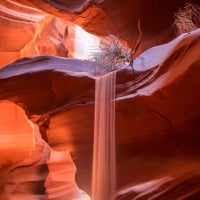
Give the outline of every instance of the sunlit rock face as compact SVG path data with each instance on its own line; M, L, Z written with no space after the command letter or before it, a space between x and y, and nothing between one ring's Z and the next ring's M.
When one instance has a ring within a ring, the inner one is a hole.
M198 92L200 85L199 76L200 70L199 65L200 31L196 31L182 35L169 43L147 50L136 59L133 65L135 72L130 68L122 70L117 73L116 112L117 166L117 199L125 200L134 199L175 199L199 198L199 170L200 164L199 155L200 151L199 124L200 112L198 108L200 97ZM90 193L91 183L93 137L94 115L94 102L95 80L97 72L104 73L102 69L90 62L46 56L38 57L20 60L0 70L0 99L8 99L19 104L25 109L28 116L39 125L42 135L52 148L57 151L66 151L70 153L77 169L76 182L86 192Z
M20 58L29 57L39 56L44 55L52 55L64 57L77 58L84 58L88 57L89 49L94 48L97 46L99 39L96 37L86 32L80 27L70 22L45 12L35 6L27 1L21 3L9 0L0 3L0 28L1 32L0 35L2 39L0 46L0 67L3 67L8 64ZM88 44L85 47L84 44Z
M27 117L23 109L10 102L6 101L0 101L0 108L1 112L0 127L1 140L0 147L0 165L2 166L11 164L15 164L21 161L22 161L30 155L34 148L35 142L35 141L32 124L28 122ZM15 157L12 155L16 153ZM18 138L22 138L19 141Z
M99 0L93 1L84 0L76 1L56 1L51 0L45 1L37 0L33 1L29 0L37 7L49 13L53 13L54 15L73 22L79 25L89 32L95 34L102 36L108 35L110 33L115 34L121 37L129 42L130 46L133 46L138 36L138 30L137 25L139 17L141 21L141 28L143 32L142 43L140 47L140 51L143 51L152 46L164 43L170 40L175 37L174 30L174 13L179 7L184 5L184 3L189 1L185 0L179 1L180 0L168 1L162 2L158 0L119 0L117 1L113 0L97 1ZM200 2L197 0L191 0L188 2L197 4ZM86 8L85 5L89 5Z
M44 182L47 176L47 172L46 162L49 156L50 147L42 140L39 131L38 127L31 122L27 117L23 109L13 103L9 101L0 101L1 113L0 126L1 140L0 155L1 159L0 164L0 173L1 177L0 186L0 199L44 199Z
M96 76L105 73L104 69L90 62L64 58L74 56L74 27L63 20L68 20L82 26L86 30L97 35L103 36L113 33L130 42L132 47L138 36L137 23L140 16L143 35L140 50L143 54L136 58L133 64L134 71L130 68L117 72L116 99L117 178L117 194L116 199L125 200L168 199L172 200L183 199L200 199L199 158L200 144L199 132L200 128L199 121L200 117L199 104L200 99L199 92L200 83L199 79L200 59L200 34L199 30L181 36L162 46L154 46L163 43L175 37L172 29L173 19L173 12L186 1L161 2L156 0L152 1L88 1L50 1L8 0L0 2L0 34L1 38L0 49L0 64L2 68L0 72L0 90L1 108L0 133L3 139L0 143L1 166L0 171L0 192L1 198L15 199L37 199L84 198L80 188L90 194L91 187L94 117L94 106L95 80ZM12 103L5 103L5 99L11 101L22 108L17 107ZM152 46L156 47L143 51ZM23 58L14 63L19 58ZM19 111L22 115L18 116Z
M66 23L66 21L62 20L35 8L30 7L30 5L26 5L13 1L4 1L0 3L0 35L1 39L0 50L0 68L20 58L31 56L48 55L54 55L58 56L67 57L68 55L68 51L65 46L65 42L67 41L67 28L69 24Z
M81 192L77 185L75 181L75 174L76 168L71 159L69 152L65 151L67 152L57 151L51 150L50 156L48 161L47 163L49 171L48 177L47 178L45 182L46 192L46 198L50 200L61 199L80 199L81 197Z
M1 142L0 147L0 173L1 177L0 186L0 199L16 200L17 199L22 200L31 199L29 200L60 199L64 198L69 199L82 199L85 195L78 187L75 180L76 167L68 151L60 151L58 152L50 148L50 146L42 138L38 126L30 121L25 114L24 110L10 101L0 101L1 114L0 125Z
M0 17L0 30L1 44L0 46L1 66L5 65L15 60L20 57L20 50L24 48L26 44L30 42L32 40L34 33L36 30L35 25L36 21L40 20L44 15L44 13L43 12L39 12L35 9L30 7L24 6L13 1L3 1L0 5L1 14Z
M138 38L138 29L137 25L139 18L141 22L141 27L143 34L139 51L141 52L148 48L168 41L175 36L173 28L174 24L173 16L178 7L183 5L186 1L161 2L157 0L147 1L148 0L139 1L135 0L133 1L123 0L118 1L108 0L107 1L97 0L55 1L50 0L46 1L34 0L36 1L22 0L17 1L13 0L8 0L0 2L0 35L1 37L0 52L0 66L2 67L20 58L28 56L51 55L66 57L74 57L74 48L71 37L74 37L71 26L67 21L70 21L80 26L87 31L98 36L106 36L110 34L115 34L127 41L132 48ZM191 0L190 2L198 3L198 0Z

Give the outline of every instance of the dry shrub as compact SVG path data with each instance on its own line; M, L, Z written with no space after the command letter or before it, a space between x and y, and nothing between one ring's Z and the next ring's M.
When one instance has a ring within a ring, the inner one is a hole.
M120 41L119 37L118 37L114 35L109 35L109 39L104 41L101 41L100 44L99 49L94 49L91 53L90 59L95 62L96 62L104 67L107 72L119 69L125 66L130 65L131 65L132 61L132 50L124 43Z
M175 23L176 31L177 35L179 35L183 33L190 32L199 28L200 26L200 6L196 4L186 3L183 8L179 8L179 9L175 14Z
M122 42L119 37L118 37L114 35L109 35L109 39L100 42L99 48L93 49L90 56L90 60L91 60L99 64L108 72L120 69L129 66L131 67L133 72L134 72L133 65L133 58L139 48L140 44L141 44L142 32L140 22L140 17L138 20L138 32L139 34L136 42L134 47L133 48L129 48L126 43Z

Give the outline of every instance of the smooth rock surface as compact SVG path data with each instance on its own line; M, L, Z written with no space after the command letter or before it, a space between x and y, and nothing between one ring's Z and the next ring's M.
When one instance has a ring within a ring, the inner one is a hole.
M130 67L117 72L116 123L117 155L117 171L118 199L162 199L195 198L199 197L199 167L200 163L199 156L200 150L199 145L199 133L200 127L199 123L200 113L198 107L200 99L199 90L200 86L199 75L200 56L199 52L200 44L200 32L198 30L182 35L169 43L150 49L139 56L133 66L138 71L132 72ZM35 120L43 131L42 135L54 150L70 152L77 168L76 181L82 189L90 193L91 181L93 128L94 120L94 85L97 71L103 73L102 69L93 63L71 59L44 56L30 59L22 59L0 70L0 81L1 85L0 98L10 100L21 105L26 111L27 115ZM153 62L149 62L150 58L154 58ZM160 56L161 51L164 56Z
M0 101L1 113L5 118L0 120L0 131L5 143L1 143L0 154L0 173L1 177L0 186L0 199L7 199L12 200L16 199L20 200L31 199L29 200L59 199L65 198L81 200L85 195L79 188L76 183L75 178L76 168L69 152L57 152L51 149L50 147L41 137L38 126L27 119L23 110L13 103L9 101ZM7 113L2 111L7 109ZM5 117L9 115L9 118ZM9 134L11 130L12 134Z
M6 0L0 2L0 66L4 67L0 71L0 132L1 136L0 147L0 199L34 200L70 198L85 198L79 187L90 194L91 187L94 117L94 105L95 79L106 73L105 69L95 63L73 59L66 59L69 51L72 56L73 44L69 44L70 34L74 37L65 19L81 26L86 30L101 37L113 33L128 42L133 47L138 36L137 22L140 17L143 35L139 50L140 55L133 62L133 72L131 66L117 71L116 90L116 113L117 189L116 200L141 200L152 199L157 200L200 199L200 138L199 134L200 128L199 92L200 84L199 76L200 72L200 29L175 38L173 16L175 11L186 2L177 0L163 2L156 0L131 1L127 0L82 0L78 1L50 0ZM190 2L199 3L199 0L190 0Z
M199 0L192 0L188 1L184 0L165 1L153 0L122 0L114 1L116 0L94 1L83 0L77 1L68 1L64 3L64 1L53 1L51 0L47 1L33 0L35 1L23 0L19 0L24 3L28 1L34 4L38 8L42 9L48 13L52 13L56 16L71 21L76 24L79 25L89 32L101 36L105 36L111 33L119 36L128 41L129 41L130 47L134 45L137 39L138 35L138 30L137 25L139 17L141 21L141 28L143 32L143 35L140 48L140 53L147 49L153 46L165 43L175 37L174 26L174 12L176 12L179 7L183 6L186 2L195 3L199 5ZM85 4L90 5L90 6L84 9L83 8ZM75 9L76 13L69 13Z
M67 35L67 31L69 24L65 21L31 6L21 3L10 0L0 2L0 35L1 39L0 48L0 67L3 67L8 64L20 58L31 56L50 55L60 56L67 57L68 51L65 46L66 39Z

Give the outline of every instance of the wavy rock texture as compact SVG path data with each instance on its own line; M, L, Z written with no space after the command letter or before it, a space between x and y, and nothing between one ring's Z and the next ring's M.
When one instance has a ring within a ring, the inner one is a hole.
M176 0L172 2L161 2L157 0L146 0L140 1L136 0L132 1L126 0L115 1L111 0L104 1L100 0L80 0L70 1L58 0L54 1L50 0L46 1L36 0L32 1L26 0L5 0L0 3L0 34L1 38L0 53L0 66L4 66L20 58L27 56L49 55L68 56L68 46L70 51L72 47L69 45L65 45L70 41L66 39L70 25L66 23L66 20L81 26L88 32L101 36L106 36L110 33L115 34L127 41L131 47L133 46L138 36L138 31L137 24L139 17L141 20L141 26L143 33L143 35L139 51L142 52L150 47L164 43L174 38L174 34L173 25L174 21L173 16L178 7L183 5L185 1ZM190 2L198 3L198 0L190 0Z
M56 151L51 149L49 146L41 137L38 127L28 120L23 110L11 102L9 101L0 101L1 113L4 117L4 118L0 120L0 127L2 138L4 138L4 143L1 143L0 156L1 160L0 173L1 177L0 186L0 199L18 200L37 200L52 199L54 200L63 198L68 199L81 199L86 196L78 187L75 181L75 176L76 168L68 152ZM2 112L6 109L7 113ZM5 117L9 115L10 118Z
M135 82L138 89L132 87L132 92L128 93L129 99L122 95L121 100L117 104L117 123L118 141L119 149L118 154L119 164L121 159L125 161L119 165L119 180L123 182L121 190L118 192L118 199L199 199L199 150L199 125L198 123L200 111L197 109L200 96L196 92L199 88L200 84L195 77L199 72L199 33L199 29L194 38L186 34L166 45L150 50L140 57L143 62L145 68L145 59L150 55L158 60L162 60L158 66L150 69L150 73L154 74L149 80L142 85L138 84L142 81ZM161 53L165 55L164 59L159 56L159 48ZM172 50L168 47L174 44ZM124 120L123 126L119 121ZM129 186L124 189L123 184ZM135 186L130 187L130 182ZM124 127L130 127L125 130ZM125 169L130 172L126 173ZM123 155L127 155L126 159ZM149 66L148 59L146 59ZM130 124L133 126L131 129Z
M106 35L110 32L116 31L112 24L111 20L107 18L107 17L103 10L97 6L96 7L96 3L97 5L103 1L104 0L74 0L76 1L71 0L66 2L67 1L54 1L50 0L47 2L48 1L33 0L35 1L23 0L19 0L22 4L37 8L38 9L43 10L48 13L50 13L56 16L57 17L70 21L84 28L85 30L94 34L101 35ZM70 12L75 11L75 14ZM60 8L62 9L57 9Z
M31 41L35 31L36 31L35 28L34 24L44 16L44 12L39 12L35 9L30 7L24 6L20 4L10 1L3 1L0 5L1 14L0 17L0 33L1 41L0 50L1 62L1 66L3 66L15 60L17 60L20 56L20 50L23 49L26 44L27 43Z
M200 112L198 108L200 97L198 91L200 86L199 75L200 56L199 52L200 44L200 30L182 35L169 43L147 50L136 59L133 66L135 70L135 74L128 68L117 72L116 122L117 154L117 180L118 190L117 199L127 200L132 199L199 199L199 167L200 163L199 156L200 150L199 145L199 133L200 127L199 122ZM43 136L54 150L70 152L77 168L76 181L82 189L90 193L92 148L94 116L94 85L97 72L104 73L100 67L89 62L55 57L44 56L28 59L22 59L0 70L0 99L7 99L19 104L25 109L28 116L38 123Z
M50 55L54 55L66 57L68 55L68 51L65 46L67 39L66 37L67 35L69 23L54 16L32 7L21 4L11 0L7 0L0 3L0 9L1 13L0 18L0 35L1 39L0 50L0 68L20 58L29 56Z
M73 1L55 0L57 1L50 0L46 1L36 0L19 0L26 4L31 3L48 13L52 13L56 16L73 22L74 23L79 25L89 32L102 36L108 35L110 33L115 34L130 42L130 46L134 45L135 41L136 41L138 36L138 31L137 24L139 17L141 20L141 26L143 33L142 43L140 47L140 51L143 51L153 46L165 43L175 37L174 30L174 13L179 7L184 5L187 0L181 0L168 1L162 2L158 0L117 0L119 1L111 0L89 1L87 0ZM188 2L199 4L199 0L191 0ZM89 4L91 5L83 10L84 6ZM73 11L78 13L69 13Z
M0 135L2 139L0 141L0 166L3 166L11 164L15 164L21 161L22 161L29 156L32 152L34 148L35 139L34 138L34 134L32 126L32 124L27 121L27 117L23 109L8 101L0 101L1 118L0 119ZM14 153L16 153L16 156L13 156ZM18 138L22 138L19 141Z
M0 187L0 198L11 199L18 199L22 200L27 199L44 199L44 182L46 178L47 174L47 169L46 162L49 156L50 148L41 138L39 131L36 125L29 121L27 117L22 109L11 102L7 101L0 101L1 111L1 126L0 130L5 134L0 137L5 141L1 145L0 155L1 159L1 165L0 172L2 177ZM5 110L7 112L2 112Z
M53 6L61 10L65 10L64 11L75 13L73 12L80 12L85 9L88 5L101 3L101 2L105 0L68 0L67 2L64 0L47 0L47 2L51 4Z
M138 36L138 31L137 24L139 17L141 20L141 26L143 33L143 35L139 51L138 53L143 51L152 46L164 43L174 37L173 22L173 12L186 1L160 2L158 0L146 1L135 1L122 0L115 2L112 0L105 1L100 0L64 1L43 1L33 0L35 1L23 0L18 1L12 0L7 0L0 3L0 34L1 38L0 53L0 66L2 67L20 58L28 56L51 55L66 57L73 55L73 45L69 44L71 40L71 29L72 25L66 22L70 21L82 27L89 32L101 36L106 36L111 33L115 34L128 42L130 46L133 46ZM159 18L155 15L151 13L158 13Z
M79 60L50 56L53 55L67 57L68 53L66 46L69 29L64 20L68 20L80 25L89 32L102 36L112 33L118 34L133 45L138 36L137 21L141 16L141 25L144 33L140 49L142 53L133 64L134 72L129 68L118 71L117 75L116 118L117 160L117 200L141 200L152 199L157 200L200 199L200 164L199 155L200 151L199 124L200 114L199 107L200 97L199 93L200 83L199 79L200 67L200 30L182 35L166 44L159 46L154 46L167 41L174 37L172 27L174 10L186 1L161 2L157 0L129 1L98 0L66 1L51 1L8 0L0 2L0 35L1 39L0 50L0 65L5 68L0 69L0 86L1 114L0 133L2 137L0 149L1 164L0 173L0 199L39 199L86 198L78 187L91 194L92 149L93 139L95 79L106 72L94 63ZM40 133L36 125L29 127L27 117L39 126ZM18 111L23 113L20 118L13 117ZM22 108L17 107L12 103L7 104L5 100L10 100ZM156 47L144 51L151 46ZM35 56L28 58L22 58L27 56ZM21 108L26 112L26 117Z
M60 199L80 199L81 197L81 192L77 185L76 186L75 178L75 174L76 168L73 162L69 153L70 152L62 152L51 150L50 158L49 159L47 163L49 171L48 176L45 182L46 191L46 195L47 199L51 200L52 198L53 200Z

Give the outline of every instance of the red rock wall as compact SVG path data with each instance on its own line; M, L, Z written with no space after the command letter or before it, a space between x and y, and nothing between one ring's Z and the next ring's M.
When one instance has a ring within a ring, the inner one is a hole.
M196 32L185 34L166 45L150 49L138 57L133 64L134 72L129 69L118 71L117 78L116 120L117 156L117 175L118 199L175 199L199 199L200 195L199 162L199 125L200 113L198 108L200 99L199 92L200 83L199 78L199 29ZM32 58L20 60L0 70L0 99L14 102L21 105L30 119L37 123L46 141L32 137L28 134L35 129L25 132L17 132L24 140L19 140L12 132L24 127L24 123L13 122L15 126L5 125L10 119L17 112L3 105L1 110L2 130L6 127L11 131L7 135L7 142L1 141L0 153L2 165L22 160L32 152L30 157L17 165L7 165L1 168L0 172L2 179L0 186L0 193L10 198L43 199L45 193L44 182L47 176L47 168L46 163L50 149L46 142L56 151L69 151L77 168L76 181L81 188L90 193L94 112L94 77L96 72L103 70L92 63L49 56L38 56ZM138 16L142 13L142 27L145 32L141 47L141 51L150 46L163 43L171 38L171 30L165 35L169 26L171 26L172 12L180 2L175 1L160 8L157 1L153 4L142 1L138 3L133 1L127 1L127 5L121 1L114 4L113 1L108 1L98 7L87 8L78 14L70 14L56 9L46 2L34 0L32 5L29 1L21 0L23 13L31 12L32 18L21 18L11 12L19 9L18 4L12 3L10 7L11 13L6 10L5 2L0 3L3 14L0 19L0 35L3 39L0 46L1 54L6 59L1 59L2 66L22 56L46 54L63 55L62 45L66 35L66 31L62 20L50 15L25 6L36 6L64 19L68 19L82 26L93 33L101 35L107 34L107 30L115 33L120 32L121 36L133 42L138 37L134 27L137 23ZM77 187L73 178L75 172L73 168L70 180L76 191ZM44 20L37 21L33 16L37 17L45 15ZM27 173L20 178L24 168ZM28 122L23 112L23 121ZM65 189L65 181L61 181ZM135 9L134 15L129 14ZM21 119L14 117L14 121ZM34 139L36 145L32 147ZM70 167L74 164L70 162ZM134 7L135 3L139 6Z

